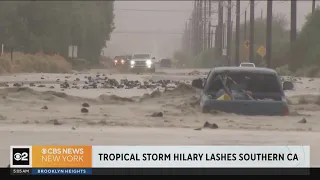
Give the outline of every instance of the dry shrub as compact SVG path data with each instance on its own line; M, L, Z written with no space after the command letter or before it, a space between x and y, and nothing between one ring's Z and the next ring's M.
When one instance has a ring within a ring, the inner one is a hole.
M72 65L66 60L62 56L56 55L47 55L39 53L35 55L27 54L16 52L13 55L13 61L11 61L11 57L10 53L6 53L1 56L0 59L0 73L11 73L26 72L30 73L33 72L54 73L66 73L71 72L72 68Z
M285 66L277 67L276 70L278 74L279 75L284 76L288 76L305 77L309 77L311 78L316 77L320 77L320 68L318 67L304 67L297 69L294 73L289 70L288 65L283 65Z

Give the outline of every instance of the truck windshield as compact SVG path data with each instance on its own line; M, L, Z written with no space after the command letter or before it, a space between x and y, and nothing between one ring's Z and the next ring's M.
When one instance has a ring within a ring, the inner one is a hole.
M125 60L127 58L124 56L116 56L115 55L114 60Z
M150 59L151 58L149 54L135 54L134 56L133 54L133 59Z

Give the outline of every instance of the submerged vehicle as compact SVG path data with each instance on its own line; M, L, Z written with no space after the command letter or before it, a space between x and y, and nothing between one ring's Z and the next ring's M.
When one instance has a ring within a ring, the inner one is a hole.
M192 86L202 89L200 101L200 105L202 112L206 113L213 110L231 113L247 115L274 115L283 116L289 114L289 110L280 78L274 70L266 68L235 67L218 67L211 70L205 81L198 79L192 81Z
M131 56L133 57L132 58L130 62L130 68L131 72L140 72L142 71L153 72L151 73L155 72L155 66L156 62L155 61L155 57L152 57L151 54L135 54Z

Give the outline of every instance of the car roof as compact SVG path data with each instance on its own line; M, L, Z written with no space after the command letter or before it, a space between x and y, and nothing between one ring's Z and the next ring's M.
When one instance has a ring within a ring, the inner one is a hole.
M214 71L216 73L221 73L225 71L238 72L246 72L259 73L276 75L277 74L275 70L269 68L255 67L256 68L248 67L215 67L217 68L213 68L212 71Z

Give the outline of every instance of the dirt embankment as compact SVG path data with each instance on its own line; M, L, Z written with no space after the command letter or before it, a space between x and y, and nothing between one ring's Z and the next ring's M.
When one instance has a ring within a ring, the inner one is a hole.
M103 104L117 104L138 103L147 102L154 99L162 99L173 98L180 99L184 97L190 97L191 94L195 94L196 90L190 86L185 84L179 84L175 89L171 90L167 90L163 92L156 90L149 94L145 94L141 97L138 96L129 98L117 96L118 95L104 95L106 94L101 95L96 99L85 98L69 95L65 93L61 92L51 91L47 91L39 92L27 87L12 87L8 88L0 89L0 96L4 99L9 100L7 99L26 100L40 100L52 102L57 101L62 101L75 102L73 103L86 101L94 103ZM192 100L196 97L192 96Z
M30 73L34 72L53 73L66 73L71 72L72 68L72 66L66 59L61 56L57 55L52 55L39 54L33 55L29 54L19 53L15 52L17 53L13 53L13 57L11 61L11 55L12 54L8 53L3 54L0 58L0 73L19 73L23 72Z

